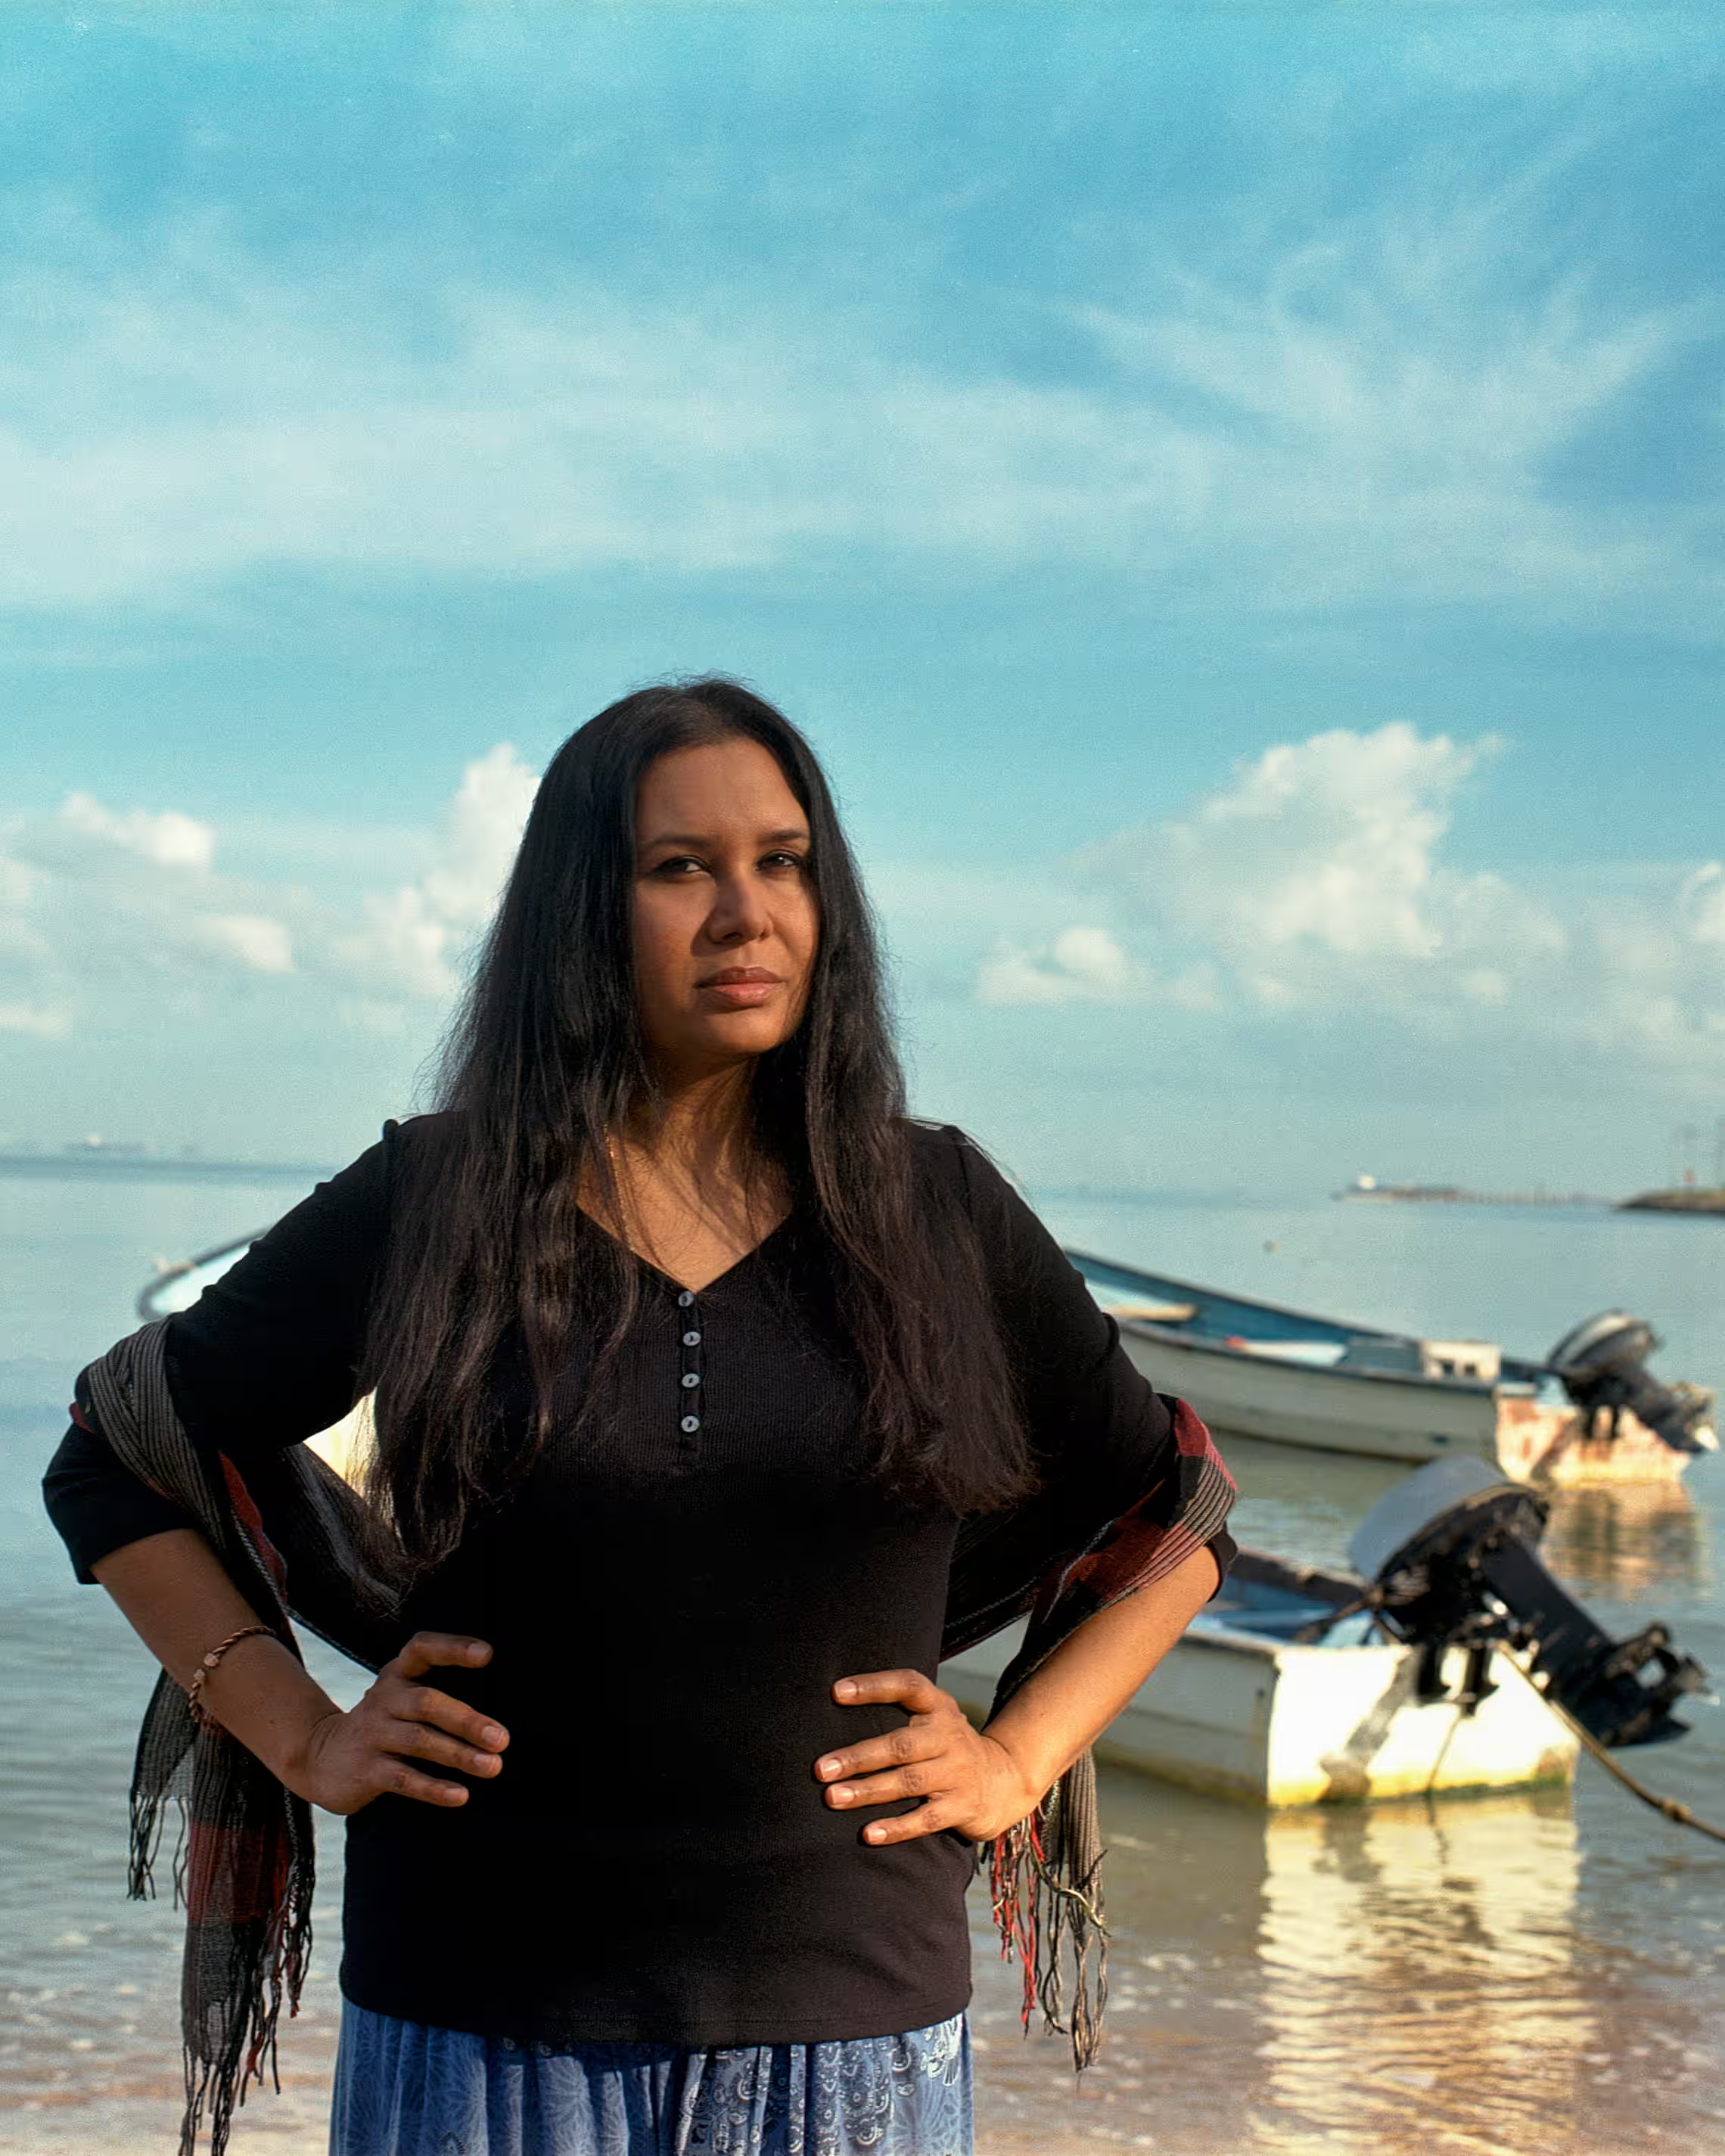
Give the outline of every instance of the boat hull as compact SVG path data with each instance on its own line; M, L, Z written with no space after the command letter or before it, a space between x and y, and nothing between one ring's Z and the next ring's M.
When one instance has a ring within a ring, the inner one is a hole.
M1516 1481L1562 1485L1680 1481L1690 1457L1666 1445L1631 1415L1625 1414L1615 1437L1590 1435L1577 1411L1512 1388L1430 1379L1399 1372L1314 1367L1180 1335L1172 1329L1127 1318L1117 1322L1128 1358L1162 1390L1185 1399L1214 1432L1327 1451L1418 1465L1458 1451L1482 1458Z
M1469 1716L1450 1702L1421 1703L1414 1697L1420 1650L1399 1643L1353 1646L1298 1645L1221 1627L1191 1630L1176 1643L1095 1747L1098 1757L1199 1791L1276 1809L1564 1782L1574 1777L1579 1743L1520 1676L1494 1656L1491 1675L1498 1686ZM939 1681L978 1720L988 1715L999 1675L1016 1651L1022 1628L1015 1627L942 1663ZM1466 1656L1456 1649L1445 1656L1443 1676L1458 1686Z
M1125 1320L1119 1326L1127 1355L1159 1389L1185 1399L1213 1430L1337 1452L1419 1463L1455 1451L1495 1458L1497 1405L1491 1388L1430 1383L1391 1373L1336 1371L1251 1354Z

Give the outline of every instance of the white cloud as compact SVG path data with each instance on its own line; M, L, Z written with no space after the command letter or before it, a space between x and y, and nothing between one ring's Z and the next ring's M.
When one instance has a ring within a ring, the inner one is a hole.
M114 811L89 792L77 792L53 816L13 819L0 837L0 993L28 1009L44 999L58 1017L78 1009L89 990L123 993L142 984L151 993L181 981L285 973L295 967L292 927L281 905L264 901L244 879L224 873L216 865L216 834L209 826L178 810L137 808Z
M127 602L163 606L246 573L293 566L497 579L622 566L696 575L807 561L812 550L897 553L964 570L1044 560L1104 566L1176 607L1316 612L1376 598L1407 605L1468 602L1568 619L1622 600L1717 633L1717 500L1604 506L1565 499L1549 480L1554 462L1725 323L1717 294L1654 307L1614 290L1599 264L1551 243L1561 169L1486 187L1450 172L1398 175L1368 213L1328 219L1322 244L1272 244L1274 206L1245 198L1190 244L1147 227L1115 285L1140 299L1060 302L1060 329L1086 341L1061 380L953 356L884 316L738 294L649 309L592 285L466 286L378 251L290 280L197 229L169 234L136 266L74 279L20 275L0 295L0 364L11 421L0 433L0 603L30 609ZM419 301L406 328L395 295L408 288Z
M0 1001L0 1033L11 1033L50 1040L62 1039L72 1029L73 1014L67 1008Z
M1025 943L1045 942L1050 924L1073 903L1070 878L1055 869L1018 861L1003 867L996 856L985 863L941 863L920 856L913 860L890 857L868 865L868 894L884 921L894 955L913 963L939 961L977 939L999 934Z
M364 895L360 927L335 932L331 946L338 969L361 981L413 998L439 996L454 983L445 953L453 939L450 924L439 918L431 909L421 886L406 886L388 893Z
M892 946L921 990L1003 1009L1153 1009L1158 1026L1298 1028L1362 1044L1394 1034L1436 1045L1500 1043L1715 1084L1725 1075L1725 865L1647 865L1541 891L1506 875L1451 869L1443 855L1465 790L1489 768L1491 742L1464 742L1393 721L1366 733L1336 729L1271 747L1175 818L1120 832L1060 867L887 864L872 880ZM435 835L391 831L386 863L419 852L420 871L339 902L301 880L228 872L218 832L172 808L112 808L83 793L59 813L0 828L0 1033L62 1040L98 1012L114 1023L136 998L191 1026L208 1022L214 993L245 983L253 997L316 997L320 1019L386 1040L417 1034L453 993L475 937L490 919L537 784L534 773L505 744L468 763ZM350 829L336 850L349 863L360 856Z
M1463 972L1473 981L1465 992L1481 1000L1480 965L1500 963L1506 951L1545 963L1566 944L1563 926L1506 880L1491 873L1456 874L1439 858L1457 795L1499 746L1490 738L1464 744L1392 721L1367 734L1339 728L1269 748L1183 817L1122 832L1085 851L1074 865L1085 879L1128 893L1167 937L1226 968L1255 1001L1275 1008L1327 998L1361 979L1373 979L1384 995L1455 988Z
M1028 950L1002 939L978 968L975 989L978 1002L1003 1004L1122 1001L1146 993L1149 980L1106 929L1076 924L1061 931L1046 948Z
M413 883L364 898L361 925L336 932L330 947L336 968L367 988L414 998L439 998L451 993L457 985L459 960L492 916L531 804L538 778L506 743L468 765L446 815L438 860Z
M1717 339L1725 315L1720 291L1702 288L1660 305L1612 285L1593 223L1578 227L1570 210L1568 161L1550 144L1539 161L1494 184L1440 162L1390 176L1368 208L1348 215L1327 200L1305 241L1270 242L1288 223L1267 204L1242 203L1237 223L1185 261L1147 259L1139 305L1079 305L1073 316L1118 370L1122 410L1147 422L1127 433L1121 471L1153 478L1170 541L1162 567L1212 592L1255 593L1260 604L1306 610L1376 596L1402 607L1453 600L1569 620L1620 601L1690 618L1722 583L1708 536L1721 514L1717 497L1583 500L1553 480L1566 455L1589 464L1589 434L1654 395L1673 362ZM1717 430L1717 409L1686 413L1704 434Z
M1694 871L1684 882L1679 898L1679 911L1689 937L1697 943L1725 943L1725 865L1710 861Z
M176 810L154 813L136 809L115 815L88 794L79 793L69 796L59 811L64 822L74 831L110 845L121 847L162 866L204 870L212 865L214 851L214 834L209 827Z
M336 1007L340 1024L347 1030L388 1039L404 1039L412 1030L408 1008L399 1001L343 996Z
M195 932L198 939L213 952L237 958L244 968L255 973L275 974L290 973L295 969L291 939L284 923L255 914L207 914L198 918Z
M1270 749L1188 819L1168 825L1145 852L1157 863L1147 876L1163 884L1173 911L1229 957L1303 944L1346 954L1430 957L1445 942L1442 908L1455 898L1435 888L1433 852L1449 824L1448 803L1494 744L1457 745L1442 736L1425 740L1406 724L1391 723L1367 736L1340 729Z
M1072 859L1065 896L1041 905L1106 910L1112 927L1071 929L1046 946L997 931L971 975L974 999L993 1005L1122 1002L1145 997L1200 1020L1319 1028L1362 1044L1397 1034L1445 1044L1506 1040L1713 1081L1725 1075L1725 866L1713 863L1587 880L1544 895L1502 874L1450 869L1442 854L1458 801L1497 748L1490 738L1465 743L1393 721L1368 733L1335 729L1267 749L1179 817L1121 831Z
M339 1023L378 1034L408 1031L408 1007L445 1000L457 983L459 962L494 908L537 781L511 747L502 744L468 764L420 875L403 885L361 893L347 908L291 875L277 881L224 870L214 829L172 808L110 808L90 793L74 793L54 816L15 819L0 832L0 1030L61 1038L95 1009L114 1012L140 991L157 1006L198 1020L207 1015L206 992L228 982L334 988ZM401 832L389 831L385 860L403 852ZM337 851L352 860L353 834L347 832Z
M538 785L538 776L523 763L511 746L501 743L467 766L447 816L440 862L423 880L429 902L452 925L470 930L483 927L490 919L518 845Z

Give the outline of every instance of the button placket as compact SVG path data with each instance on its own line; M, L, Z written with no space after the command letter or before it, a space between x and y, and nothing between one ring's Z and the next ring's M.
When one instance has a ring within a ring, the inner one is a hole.
M684 1288L678 1294L680 1362L679 1456L683 1466L691 1465L699 1448L698 1436L703 1417L703 1368L701 1349L705 1329L695 1292Z

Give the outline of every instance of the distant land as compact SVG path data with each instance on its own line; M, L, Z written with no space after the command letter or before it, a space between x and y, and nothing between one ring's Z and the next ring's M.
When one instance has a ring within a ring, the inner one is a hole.
M1384 1182L1363 1174L1351 1185L1332 1194L1341 1200L1477 1205L1522 1205L1604 1208L1616 1211L1640 1211L1725 1215L1725 1187L1709 1188L1686 1185L1649 1190L1626 1199L1579 1193L1561 1194L1545 1192L1480 1193L1459 1185Z
M1522 1205L1615 1208L1621 1202L1614 1199L1586 1193L1554 1193L1541 1190L1497 1193L1481 1192L1457 1185L1382 1182L1373 1177L1362 1174L1353 1184L1332 1194L1341 1200L1481 1205Z
M1619 1210L1725 1215L1725 1187L1679 1186L1648 1191L1621 1202Z
M296 1182L308 1186L333 1172L326 1165L255 1161L221 1161L198 1154L167 1155L118 1145L80 1145L60 1150L0 1150L0 1178L28 1179L128 1180L223 1182L269 1181Z

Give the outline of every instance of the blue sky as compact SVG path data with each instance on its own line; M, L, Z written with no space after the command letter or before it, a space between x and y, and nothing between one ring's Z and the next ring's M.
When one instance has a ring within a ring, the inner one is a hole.
M802 721L829 762L894 948L918 1107L968 1124L1030 1181L1319 1189L1355 1172L1618 1188L1663 1174L1672 1125L1725 1115L1724 300L1717 117L1724 68L1711 8L712 6L12 8L0 100L0 1137L54 1144L82 1131L321 1159L355 1151L413 1092L543 760L578 721L639 680L711 665L742 673Z

